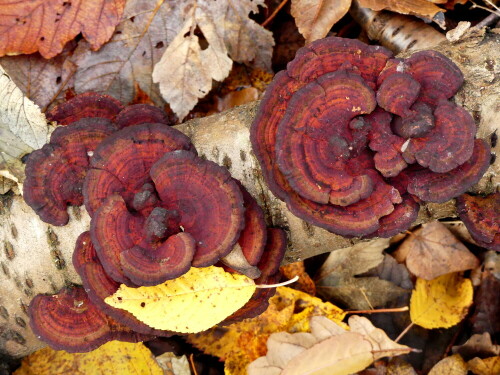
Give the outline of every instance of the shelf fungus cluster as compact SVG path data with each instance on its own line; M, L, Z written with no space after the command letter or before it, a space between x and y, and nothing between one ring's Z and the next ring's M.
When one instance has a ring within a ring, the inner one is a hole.
M440 53L433 51L418 52L406 59L393 58L391 52L379 46L368 46L358 41L339 38L327 38L314 42L299 50L294 60L289 63L286 70L277 74L267 91L251 129L252 145L270 189L277 197L286 202L291 212L306 221L335 233L346 236L374 236L389 237L408 228L417 216L420 202L444 202L463 193L479 180L489 166L491 149L485 141L475 138L476 126L468 112L450 100L463 83L462 73L454 63Z
M225 168L199 157L188 137L168 125L162 111L146 105L123 106L111 97L94 94L83 94L58 107L49 114L49 118L68 125L56 128L49 143L29 157L26 169L25 200L45 222L62 226L68 222L67 206L84 204L91 218L90 230L81 234L75 248L73 263L82 280L83 286L66 287L54 296L38 295L32 300L29 310L32 330L55 349L79 352L91 350L109 340L142 341L158 336L168 336L176 333L151 328L126 311L109 306L103 299L115 293L121 284L133 287L157 285L186 273L190 268L218 265L232 272L242 273L262 284L275 283L279 278L279 266L286 248L286 235L282 230L266 227L263 212L257 203L239 182L233 179ZM248 303L225 320L222 324L258 315L267 308L268 299L275 289L258 289Z

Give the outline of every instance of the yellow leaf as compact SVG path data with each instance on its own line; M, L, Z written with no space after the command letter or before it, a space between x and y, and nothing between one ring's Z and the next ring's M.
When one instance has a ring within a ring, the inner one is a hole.
M116 341L110 341L92 352L84 353L68 353L65 351L56 351L47 347L35 352L23 359L21 367L13 375L30 375L35 374L40 375L44 374L57 375L68 374L121 375L162 375L163 371L154 358L151 352L141 343L135 344Z
M168 330L185 333L194 333L204 331L220 322L243 306L250 299L256 288L253 280L243 275L227 273L220 267L211 266L204 268L192 268L185 274L177 278L156 286L135 288L131 288L123 285L111 296L105 299L106 303L114 307L126 310L131 313L138 319L148 325L157 329Z
M472 303L473 293L473 289L471 280L462 278L458 273L450 273L429 281L418 278L410 302L410 315L412 322L423 327L428 329L441 328L448 328L460 322L465 316L469 307Z
M496 356L494 357L490 357L482 359L476 357L467 362L468 368L471 371L476 375L495 375L500 374L500 356Z
M445 358L439 361L430 371L428 375L467 375L467 365L459 354L456 354Z
M233 324L226 327L215 327L205 332L188 336L189 342L206 353L218 357L225 362L225 375L247 375L246 368L248 364L267 352L266 343L270 333L283 331L294 332L306 332L310 330L309 323L311 316L324 316L346 327L341 322L346 315L344 311L330 303L300 291L285 287L278 287L275 295L269 301L269 308L258 317Z

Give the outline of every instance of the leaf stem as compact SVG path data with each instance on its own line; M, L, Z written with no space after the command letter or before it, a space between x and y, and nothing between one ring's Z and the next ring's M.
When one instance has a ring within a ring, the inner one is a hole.
M393 308L376 309L364 310L351 310L345 312L348 314L364 314L383 313L404 312L409 310L408 306L403 306L405 307Z
M274 288L291 284L295 282L299 279L299 277L298 275L293 278L284 282L276 284L264 285L256 285L256 288Z

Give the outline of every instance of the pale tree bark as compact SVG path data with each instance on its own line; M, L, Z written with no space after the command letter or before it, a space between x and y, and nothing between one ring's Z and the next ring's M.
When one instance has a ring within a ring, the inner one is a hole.
M26 308L33 296L39 293L53 293L66 284L80 282L70 261L75 241L78 235L88 228L89 218L83 208L70 208L71 220L66 227L53 227L42 222L19 196L0 196L0 244L3 248L0 254L0 353L15 357L23 356L43 346L30 331ZM289 248L285 261L290 262L351 245L360 240L344 238L308 224L293 216L281 201L277 200L267 189L257 162L251 150L249 139L249 127L258 109L257 102L208 117L190 121L177 127L191 137L200 154L227 167L234 177L238 178L257 199L265 211L268 225L287 229L289 237ZM449 56L460 66L466 77L466 83L457 96L456 101L467 108L474 115L479 127L478 136L490 140L495 132L500 134L499 125L500 62L499 34L477 32L454 44L445 43L435 48ZM423 206L416 224L455 215L454 201L441 204L428 204ZM500 162L498 158L477 186L472 189L476 192L487 193L495 190L500 182ZM498 154L500 150L498 143L493 151Z

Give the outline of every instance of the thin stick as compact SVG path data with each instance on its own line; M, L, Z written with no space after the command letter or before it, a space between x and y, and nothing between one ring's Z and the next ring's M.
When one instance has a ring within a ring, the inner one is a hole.
M413 321L412 323L408 325L394 341L396 342L396 343L400 341L404 336L414 325Z
M473 27L479 29L483 27L492 25L493 24L499 19L500 19L500 15L496 14L497 13L492 13L477 24Z
M283 0L279 5L273 12L261 25L262 27L266 27L274 18L281 9L285 6L288 1L289 0Z
M366 314L383 313L387 313L404 312L409 310L408 306L403 306L405 307L393 308L376 309L366 310L350 310L346 311L346 314Z
M191 353L189 357L189 362L193 371L193 373L194 375L198 375L197 371L195 366L193 357L194 357L193 353Z

